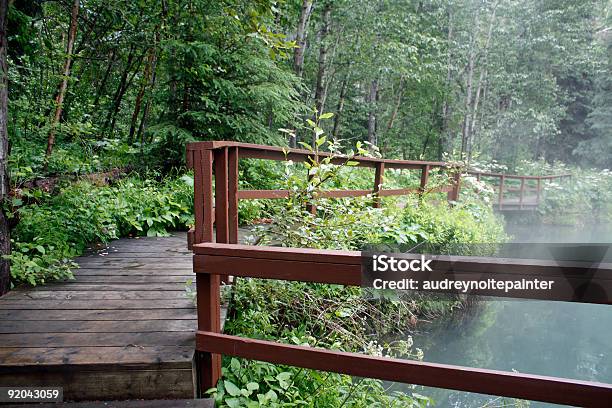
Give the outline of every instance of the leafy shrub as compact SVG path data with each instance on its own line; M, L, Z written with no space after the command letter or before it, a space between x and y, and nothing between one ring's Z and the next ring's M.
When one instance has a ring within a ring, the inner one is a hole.
M132 234L155 236L167 236L167 229L184 228L193 223L193 202L192 187L183 179L168 179L160 182L129 178L113 186L96 187L86 181L65 187L58 196L47 196L38 203L23 206L17 211L20 221L13 235L13 253L9 256L13 283L43 284L49 281L71 277L70 268L75 266L69 259L81 254L88 245Z
M358 144L356 153L350 154L344 166L333 166L328 159L306 163L305 169L289 161L284 163L282 187L292 192L287 200L282 200L270 215L271 225L255 229L259 243L298 247L358 250L369 244L406 245L410 247L422 242L489 242L505 240L500 220L495 217L490 206L477 195L467 196L454 206L441 202L438 193L385 201L383 208L372 208L373 197L332 199L320 198L319 189L338 187L363 188L373 182L372 174L352 167L352 154L367 155L366 147ZM415 295L377 296L360 288L332 285L250 279L236 279L224 332L245 337L280 341L286 343L379 355L393 355L408 358L422 358L422 351L413 349L409 333L419 317L447 313L462 305L460 299L436 299ZM379 381L234 358L224 358L223 378L214 389L209 390L220 406L345 406L362 407L377 406L418 407L425 406L431 401L415 392L389 392ZM397 183L419 182L406 174L395 174ZM392 338L402 333L407 340L402 342L378 342L380 338ZM333 153L337 152L335 145L319 138L319 145L325 144ZM316 206L315 212L306 209L307 205Z

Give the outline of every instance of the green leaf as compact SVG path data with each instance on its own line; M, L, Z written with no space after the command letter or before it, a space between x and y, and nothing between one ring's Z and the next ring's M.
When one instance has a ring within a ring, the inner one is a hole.
M241 391L240 390L235 384L228 380L224 380L224 385L226 390L231 396L236 397L240 396L241 395Z
M239 360L235 358L232 358L230 362L230 367L233 373L237 374L240 372L241 366Z
M265 395L270 401L277 401L278 397L278 395L273 390L269 390Z
M325 113L324 113L318 117L320 118L318 119L328 119L333 117L333 113L329 112Z
M259 384L255 382L250 382L246 384L246 386L247 390L251 391L251 392L259 389Z
M237 408L241 406L241 403L239 398L229 398L224 401L230 408Z

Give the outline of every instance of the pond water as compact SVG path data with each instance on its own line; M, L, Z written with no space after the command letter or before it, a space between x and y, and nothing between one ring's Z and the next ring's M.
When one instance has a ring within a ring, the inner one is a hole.
M415 346L424 350L425 361L519 372L612 383L612 306L546 301L520 300L485 300L472 312L455 314L452 318L419 324L419 332L413 337ZM514 242L571 243L612 243L612 225L599 225L580 228L556 226L515 226L507 226L508 233L514 236ZM420 388L417 392L432 397L436 402L437 407L486 407L501 406L501 402L512 403L486 395L451 391L433 388ZM558 405L531 402L530 407L558 407Z

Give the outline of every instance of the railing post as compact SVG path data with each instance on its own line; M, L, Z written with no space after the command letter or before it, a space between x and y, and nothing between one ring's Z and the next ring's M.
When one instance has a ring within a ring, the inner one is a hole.
M239 171L238 167L239 157L239 147L231 147L228 151L228 233L229 243L235 244L238 243L238 227L239 223L238 212L238 185Z
M229 190L228 185L228 147L214 150L215 178L215 215L216 237L216 242L221 243L229 243L229 199L228 194ZM225 275L220 278L225 283L229 283L229 277Z
M213 154L211 150L205 149L190 150L188 161L192 164L194 171L194 210L195 222L194 243L213 242L213 193L212 189L213 177ZM220 279L219 275L198 274L196 278L198 330L220 332ZM198 384L197 392L200 397L209 389L215 386L221 374L221 355L197 351L195 355L196 373Z
M498 204L499 210L502 210L503 206L503 192L505 177L506 176L502 174L500 177L499 195Z
M385 167L384 162L378 162L376 163L374 184L373 193L375 195L373 205L374 208L379 208L381 204L381 199L379 195L383 183L384 173Z
M540 202L541 190L541 177L538 176L537 180L537 184L536 191L537 189L536 196L536 203L538 206Z
M419 195L423 195L424 191L425 193L426 186L428 182L430 166L426 164L422 166L421 176L420 183L419 191Z
M456 169L452 177L452 190L448 192L447 196L447 200L450 201L458 201L459 194L460 188L460 182L461 174L460 170Z

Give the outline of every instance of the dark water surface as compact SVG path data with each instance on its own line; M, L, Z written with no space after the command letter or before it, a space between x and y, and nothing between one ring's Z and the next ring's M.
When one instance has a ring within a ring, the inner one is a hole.
M424 350L425 361L536 374L612 383L612 306L546 301L520 300L486 300L475 310L431 323L424 323L419 326L419 334L414 336L414 345ZM514 236L513 242L572 243L612 243L612 225L597 225L578 228L558 226L507 226L507 232ZM512 401L484 395L431 388L424 388L417 391L434 399L437 407L486 407L503 406L502 401L511 405ZM530 407L550 407L558 405L531 402Z

